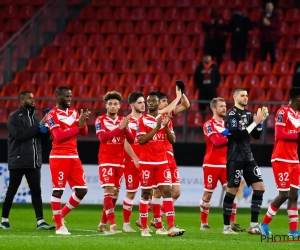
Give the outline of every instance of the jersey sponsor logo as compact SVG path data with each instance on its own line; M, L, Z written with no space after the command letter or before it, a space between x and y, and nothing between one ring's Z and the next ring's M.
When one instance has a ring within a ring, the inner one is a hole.
M164 175L165 179L170 180L171 180L171 173L169 169L167 169L164 171Z
M119 126L117 125L112 124L105 120L104 119L104 124L107 129L111 131L117 128Z
M124 138L120 137L114 137L109 141L108 140L107 144L123 144L124 142ZM112 143L109 143L110 142Z
M210 125L208 124L206 127L208 133L212 133L212 129Z
M58 114L57 115L58 120L68 125L69 126L70 126L74 123L76 119L75 120L75 115L72 114L71 116L67 116Z
M231 127L237 127L237 122L235 118L231 119L230 118Z
M143 121L145 125L146 126L147 126L153 129L156 127L157 123L155 122L144 118Z
M102 123L98 122L96 124L96 131L101 130L101 124Z
M253 170L253 172L257 177L261 177L261 172L258 166L256 166Z
M155 134L152 139L152 140L157 141L164 141L165 139L165 134Z
M230 111L229 114L230 115L235 115L235 112L234 111Z

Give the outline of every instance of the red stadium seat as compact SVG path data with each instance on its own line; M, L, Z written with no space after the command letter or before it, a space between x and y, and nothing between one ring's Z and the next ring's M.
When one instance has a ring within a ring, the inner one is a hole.
M160 0L159 3L160 6L163 7L170 7L174 6L176 1L172 0Z
M101 77L99 73L97 72L91 72L93 73L89 73L85 76L83 85L88 86L100 85L101 83Z
M78 34L74 34L72 37L71 44L71 46L77 47L81 47L86 46L87 42L87 38L86 34L82 33Z
M289 90L292 86L292 76L288 75L284 75L286 76L281 76L278 82L278 88L286 90Z
M127 47L134 47L138 46L139 40L137 36L138 35L132 34L127 34L127 36L126 34L122 40L122 46Z
M48 84L55 86L64 85L66 84L66 74L63 72L55 72L51 73L51 75L49 79Z
M40 31L43 32L57 32L57 25L56 21L52 18L46 18L41 22L40 27Z
M139 41L138 47L139 46L145 48L154 47L156 43L156 39L154 35L152 34L144 34L146 35L142 35Z
M150 21L158 21L163 19L164 15L162 9L163 8L158 7L155 7L151 8L148 12L147 17L146 19Z
M7 97L17 96L18 94L18 86L16 85L5 84L5 86L4 84L1 90L1 96L9 96Z
M74 58L70 58L65 60L64 61L64 62L62 66L62 71L69 72L74 72L78 71L79 67L78 59Z
M99 20L111 20L113 15L112 9L111 8L107 6L104 6L99 8L96 14L96 19ZM118 10L117 8L116 10Z
M5 31L15 33L13 32L17 32L22 26L22 24L21 19L17 18L9 18L6 23L5 27Z
M208 0L193 0L193 6L199 8L205 7L209 6L210 1Z
M47 97L52 97L54 96L53 87L54 86L50 85L44 84L46 85L39 85L37 89L36 96Z
M134 8L133 8L130 14L130 20L136 21L145 20L147 15L146 9L142 7L136 7Z
M178 59L181 60L186 61L190 60L194 60L196 56L195 51L193 48L185 48L181 49Z
M290 32L290 28L287 22L281 22L280 27L280 34L283 35L288 35Z
M165 72L165 62L161 60L153 61L155 60L153 60L150 65L149 70L149 72L157 74L157 73L161 73Z
M292 24L290 32L291 35L297 35L297 37L300 33L300 22L296 22Z
M151 33L151 25L149 21L143 20L145 21L141 21L137 22L136 26L135 27L134 33L139 34L147 34Z
M254 89L250 89L249 94L249 100L254 101L265 101L265 92L261 90L263 89L257 88L252 88Z
M56 57L57 55L57 47L53 45L49 45L44 47L43 47L41 52L40 57L45 58Z
M271 64L268 62L259 62L255 64L254 74L260 75L264 75L272 73L271 72Z
M248 75L248 77L247 75L243 81L242 86L242 87L247 89L258 88L260 87L260 80L258 76L256 75Z
M96 9L92 6L87 6L83 8L82 8L79 15L79 18L83 20L91 20L96 19Z
M191 40L190 42L190 37L186 34L182 34L184 35L177 35L174 41L174 47L179 48L188 48L190 46Z
M300 61L300 55L299 50L295 49L290 49L288 50L287 50L285 55L284 57L284 61L290 62L291 63L295 63L299 61Z
M143 86L148 86L150 85L155 86L151 84L153 83L153 75L150 73L143 73L145 74L140 74L137 79L136 84L138 86L145 87Z
M112 21L106 21L102 24L100 32L106 34L116 33L117 31L117 26L116 22ZM93 33L98 33L99 31L99 30L96 32L90 32Z
M57 72L62 70L61 60L57 58L50 58L46 60L45 67L44 66L45 71L52 72Z
M135 85L136 83L136 77L134 73L124 73L126 74L122 74L122 76L121 76L119 84L122 86L123 86L127 87L125 86Z
M232 97L228 95L230 94L229 88L224 87L220 87L220 85L217 89L217 92L218 96L224 98L225 100L232 99ZM197 106L199 107L198 103Z
M109 51L107 47L101 46L103 47L96 47L93 52L92 57L93 59L100 60L109 58Z
M130 19L130 15L129 11L127 7L121 6L123 7L116 8L113 14L113 19L116 20L128 20ZM111 15L107 18L110 19L111 19Z
M260 47L260 43L259 36L256 34L251 34L250 32L249 37L247 41L247 48L251 48L251 49L255 48L259 48Z
M147 48L145 52L144 58L146 59L144 60L148 60L150 61L155 60L159 60L161 57L160 49L157 47L150 47L152 48Z
M66 31L69 33L83 33L83 23L79 20L73 20L68 23Z
M153 25L152 29L152 33L155 34L164 34L168 32L168 26L166 22L164 21L156 21Z
M34 14L35 12L35 8L31 5L24 5L20 7L18 16L22 19L27 19L31 18Z
M289 66L288 62L284 62L284 61L282 62L276 62L273 68L272 73L272 74L279 75L284 75L289 74Z
M197 21L190 21L187 26L186 30L186 34L197 35L201 34L202 32L202 26L201 22Z
M156 46L162 48L166 48L173 47L173 40L171 35L167 34L162 34L158 37L157 41Z
M170 34L182 34L184 33L186 28L184 22L177 20L179 21L173 21L170 26L169 31Z
M5 124L7 123L7 110L6 108L0 108L0 123ZM5 106L2 104L1 104L1 107Z
M103 73L112 72L113 70L113 65L112 60L107 59L103 59L98 61L100 62L98 63L96 71L99 72Z
M102 26L100 30L100 25L98 21L92 20L90 20L86 22L84 26L83 31L85 33L106 33L106 29L108 29L108 27L104 26L103 30L102 31ZM105 22L103 25L107 25ZM116 26L115 29L114 31L116 31Z
M96 65L96 61L94 59L90 58L86 58L82 60L79 67L79 71L85 73L95 72L97 67Z
M184 9L181 15L180 20L186 21L190 21L195 20L197 19L197 15L196 8L192 7L188 7Z
M283 100L284 98L283 90L278 88L273 88L275 89L269 89L266 96L266 100L271 101L276 101L278 102Z
M110 57L109 58L113 60L119 60L126 59L126 51L124 47L114 47L116 48L112 48L110 55Z
M22 71L17 73L14 79L14 82L12 83L19 85L31 83L31 76L30 72L26 71Z
M193 47L199 49L204 47L204 38L206 37L202 36L194 36L194 37L191 43L191 47Z
M183 73L188 74L194 74L196 69L199 64L199 61L195 60L190 60L186 62L184 67L183 69Z
M128 60L117 60L113 68L113 72L118 73L126 73L130 71L130 64Z
M144 73L148 71L148 65L147 61L143 60L134 60L132 64L131 71L132 72L137 74Z
M132 21L124 21L120 22L120 23L118 27L117 33L122 34L129 34L133 33L134 29L134 25Z
M32 58L29 62L27 68L27 70L36 72L39 71L43 71L44 69L44 60L41 58Z
M253 64L249 61L243 61L239 63L238 66L237 70L237 74L245 75L252 74L253 70Z
M9 38L9 34L6 32L0 32L0 46L2 46Z
M167 8L163 16L163 19L167 21L172 21L179 20L181 14L179 9L174 7L169 7L171 8Z
M224 87L232 89L234 89L241 86L242 82L241 76L239 75L230 75L226 78L225 82Z
M228 1L225 2L225 0L213 0L212 2L212 6L218 8L222 7L226 5Z
M258 22L259 19L262 11L262 9L258 7L257 8L253 8L249 16L250 20L255 23Z
M58 52L57 57L57 58L61 59L72 58L75 56L74 49L74 47L70 46L63 46L61 47L60 48Z
M14 49L13 54L12 53L13 58L22 58L29 59L31 57L30 46L25 43L20 43L16 45Z
M119 81L118 76L116 73L108 73L104 75L102 79L102 85L108 86L111 85L118 85Z
M47 84L49 79L48 77L48 73L46 72L40 71L42 72L37 72L33 74L31 82L34 85L40 85Z
M276 88L277 86L277 80L276 76L272 75L266 75L268 76L264 76L261 81L260 88L265 89Z
M130 60L139 60L143 59L143 49L139 47L133 47L129 49L127 55L127 59Z
M188 83L189 80L187 74L181 73L177 74L175 74L172 79L171 82L171 83L174 87L176 83L176 80L180 80L179 79L183 81L187 87L189 86Z
M285 16L285 21L290 22L295 22L299 21L300 14L299 10L295 8L290 8L292 9L287 9Z
M66 85L70 86L83 85L84 80L83 75L82 73L78 72L70 72L68 76L66 81Z
M77 48L75 55L75 58L80 59L90 58L92 55L91 48L86 46L85 47L81 47Z
M172 60L170 61L169 61L167 65L166 72L170 74L177 74L182 72L182 64L180 60Z
M104 45L105 41L105 40L102 34L91 34L89 37L88 41L87 46L94 47L96 47Z
M112 35L108 35L105 42L105 46L110 47L117 47L121 46L121 39L119 34L110 34Z
M220 73L223 74L227 75L230 74L234 74L236 70L236 66L235 62L231 61L226 61L228 62L223 62L220 66Z
M153 86L161 87L166 86L170 86L171 84L171 79L169 74L165 73L161 73L156 75L153 82ZM168 95L168 92L166 91L164 92L163 90L161 91ZM173 86L172 88L175 93ZM170 99L172 98L170 97L169 97Z
M296 41L294 37L295 36L282 36L279 41L277 48L283 49L294 48L296 47Z
M88 95L90 98L94 98L96 96L100 98L102 98L106 92L106 90L104 86L98 85L92 85L89 91Z
M165 48L162 54L161 59L164 60L168 61L171 60L176 60L178 57L178 52L177 48L171 47L169 48Z
M285 9L292 8L294 5L294 0L279 0L278 3L278 7L281 8L287 8Z
M56 34L53 44L53 45L60 46L66 46L70 44L71 42L71 41L70 37L68 33L62 32L63 33Z
M2 17L5 18L9 19L18 17L18 9L17 5L5 5L5 6L2 12Z

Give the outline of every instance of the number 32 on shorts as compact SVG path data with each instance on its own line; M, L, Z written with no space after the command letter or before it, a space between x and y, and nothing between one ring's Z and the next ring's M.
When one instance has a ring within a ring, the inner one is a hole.
M287 172L283 172L285 173L278 173L279 181L289 181L289 173Z

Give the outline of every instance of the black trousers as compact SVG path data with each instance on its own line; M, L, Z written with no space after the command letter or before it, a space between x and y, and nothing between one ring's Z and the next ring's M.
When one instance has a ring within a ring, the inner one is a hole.
M231 47L231 56L232 60L238 64L238 62L243 61L246 59L246 43L242 43L238 44L232 44Z
M9 214L12 206L13 200L21 183L23 176L25 175L27 181L31 192L32 203L34 208L37 220L43 219L42 197L41 194L41 168L32 169L28 169L24 168L25 169L16 169L10 170L10 179L9 184L4 200L2 210L2 218L9 218Z
M201 87L201 89L199 89L199 93L198 98L200 101L208 101L208 103L199 103L199 108L200 112L205 113L208 106L210 110L210 101L214 98L218 97L216 87L208 85L204 87Z
M270 53L270 57L272 66L275 64L276 60L276 41L272 41L274 42L263 42L260 44L261 48L261 59L264 61L266 61L268 53L269 55Z

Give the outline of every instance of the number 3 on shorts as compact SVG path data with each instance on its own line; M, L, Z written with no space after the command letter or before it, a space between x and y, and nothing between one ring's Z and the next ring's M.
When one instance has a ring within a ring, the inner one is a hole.
M58 178L61 182L64 178L64 172L59 172L58 174L59 176Z

